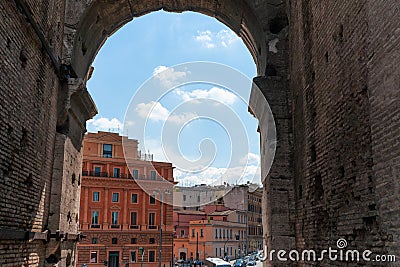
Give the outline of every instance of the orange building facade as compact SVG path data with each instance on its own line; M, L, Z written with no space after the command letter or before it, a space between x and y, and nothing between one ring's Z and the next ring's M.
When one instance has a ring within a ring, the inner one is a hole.
M174 242L174 259L193 260L199 259L203 261L208 257L216 257L221 258L228 256L232 259L243 255L247 240L246 231L246 213L243 211L231 210L221 205L208 205L204 207L204 211L193 211L187 210L175 211L174 220L176 231ZM198 219L200 217L205 219Z
M172 204L172 187L174 183L172 163L154 162L150 155L141 155L138 151L138 140L129 139L114 133L100 132L87 134L84 139L84 145L81 195L80 204L81 204L79 222L81 230L86 237L77 246L77 267L85 264L89 267L97 267L106 265L111 267L158 266L161 258L161 266L170 266L173 259L173 211L172 206L159 201L160 197ZM124 157L123 142L127 150ZM160 258L160 247L162 252Z

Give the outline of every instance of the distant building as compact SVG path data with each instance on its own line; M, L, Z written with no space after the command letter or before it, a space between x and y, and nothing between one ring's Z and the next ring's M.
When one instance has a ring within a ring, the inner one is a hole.
M253 191L249 191L247 196L248 200L247 218L248 218L247 234L248 238L248 249L250 252L263 249L263 238L262 215L262 204L263 188L258 188Z
M198 259L203 260L208 257L221 257L228 256L232 259L243 254L246 243L246 231L245 212L241 211L233 210L228 209L222 205L208 205L204 207L204 211L197 211L187 210L175 211L174 219L174 223L177 229L174 241L174 255L175 259L181 259L185 260L189 259L194 260Z
M141 155L138 151L138 141L119 136L117 133L100 132L87 134L84 139L83 157L80 219L79 221L81 230L87 237L78 244L77 267L85 263L88 267L103 266L106 260L108 267L140 266L143 257L139 254L139 248L144 248L143 261L143 266L158 266L160 238L160 221L162 232L162 266L169 266L173 258L173 212L172 205L163 204L161 214L160 193L168 203L172 203L172 188L174 180L172 163L145 161L153 158L148 155ZM128 150L123 153L122 141ZM160 219L162 214L162 223Z
M191 222L202 220L200 217L205 217L206 222L211 219L219 221L218 212L227 211L235 211L239 218L233 222L244 223L243 235L243 239L231 245L233 252L236 248L236 257L239 253L247 253L262 249L263 245L263 237L261 216L262 214L261 206L262 196L262 189L253 184L231 186L214 186L200 185L192 187L178 187L180 194L175 194L174 203L180 203L181 207L174 207L174 216L175 234L177 238L175 241L174 253L175 257L180 258L185 255L190 259L193 253L193 247L189 243L194 241L190 239L190 228ZM213 256L220 257L218 252L218 256L213 250L208 256ZM227 253L230 257L235 256L235 253L231 254ZM208 223L206 227L211 227ZM210 252L207 249L205 253Z
M199 210L205 205L213 203L217 200L223 197L232 187L225 185L216 186L202 185L190 187L176 187L175 189L174 208L183 208L187 210Z

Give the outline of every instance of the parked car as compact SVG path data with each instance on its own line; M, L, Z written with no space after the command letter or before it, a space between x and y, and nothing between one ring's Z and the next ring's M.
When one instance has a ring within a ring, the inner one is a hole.
M200 260L195 260L194 263L195 266L203 266L204 264L204 262Z
M246 263L241 259L237 259L234 264L233 266L236 267L246 267Z
M190 267L192 266L192 262L189 260L178 260L175 264L175 266L184 267Z
M247 266L256 266L256 261L252 259L250 259L247 264Z

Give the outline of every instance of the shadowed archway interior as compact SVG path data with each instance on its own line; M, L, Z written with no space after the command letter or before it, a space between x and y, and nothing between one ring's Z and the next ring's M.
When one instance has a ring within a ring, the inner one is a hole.
M161 9L174 12L195 11L214 17L229 27L242 38L254 58L258 74L254 81L268 101L274 115L277 132L276 155L270 173L264 173L263 222L265 244L274 250L307 249L314 248L320 251L336 244L338 238L346 238L349 249L370 250L378 254L400 255L399 155L400 103L399 79L400 23L399 1L368 1L194 0L56 0L50 1L0 0L0 71L0 103L1 140L0 173L0 265L19 266L75 266L75 243L80 240L78 220L82 156L81 147L86 121L98 112L85 84L90 76L90 66L105 39L131 19ZM263 156L268 135L268 118L263 117L266 108L257 102L261 96L252 93L250 102L259 121L261 152L261 165L265 166L267 159ZM308 265L344 266L350 263L325 261L321 263L287 262L266 262L269 266Z

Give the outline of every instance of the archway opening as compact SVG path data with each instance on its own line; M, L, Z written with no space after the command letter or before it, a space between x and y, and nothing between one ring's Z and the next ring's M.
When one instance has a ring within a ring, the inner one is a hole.
M116 32L126 21L127 20L118 21L111 24L103 25L102 21L108 21L104 17L111 13L103 14L98 7L94 7L94 9L87 12L89 15L84 17L83 22L81 22L82 28L79 29L76 36L73 55L71 59L73 69L75 70L77 76L82 78L86 81L88 81L87 86L98 105L100 112L100 117L95 118L91 121L89 121L88 126L94 128L88 130L92 131L95 130L96 125L98 126L102 123L109 125L108 129L103 127L103 130L115 131L119 132L123 135L131 135L127 132L119 131L118 128L122 129L122 120L116 115L105 115L102 110L109 111L113 106L117 105L118 101L113 99L123 98L124 99L130 98L130 96L119 96L115 94L111 97L105 98L98 100L96 95L101 95L103 92L98 87L106 87L104 89L109 95L110 89L122 95L124 90L119 91L120 83L119 75L125 70L118 71L118 65L107 70L102 70L101 65L109 65L115 58L111 61L105 63L101 63L103 51L108 51L107 45L103 46L105 42L108 33L115 33L110 39L110 44L115 36L116 39L120 38L124 39L123 33L128 30L129 25ZM243 65L243 58L238 57L246 51L247 62L252 62L252 67L244 70L248 76L249 80L256 75L264 72L263 66L265 66L263 57L265 53L264 43L262 40L258 45L256 40L251 36L249 29L248 22L244 19L243 14L241 14L240 23L235 26L224 21L225 24L228 24L229 29L225 27L217 30L198 29L191 37L193 42L198 44L202 49L212 49L218 46L223 49L218 52L213 54L222 58L219 60L206 58L206 60L213 61L218 61L230 65L234 65L236 62L228 62L234 58L242 62L234 67L240 69L240 66ZM216 253L226 253L235 251L240 247L244 253L244 251L248 252L250 241L247 237L248 227L248 221L257 222L256 228L260 228L261 212L257 209L252 209L251 212L257 213L257 218L252 217L251 221L247 211L249 204L247 202L247 195L243 195L246 197L241 203L235 203L237 210L241 210L238 213L238 218L240 218L240 223L243 224L243 229L235 229L234 236L241 236L241 240L232 239L231 244L226 244L226 249L221 247ZM130 62L129 67L138 71L134 71L135 75L142 71L147 72L147 75L157 74L159 70L167 71L168 67L170 70L174 63L169 62L170 59L165 59L166 61L155 64L151 63L147 66L143 67L143 61L139 60L142 56L146 57L146 51L152 51L147 47L135 49L144 52L136 56L137 61L141 63L143 68L134 67L135 63L134 60L129 60L129 56L123 52L123 48L122 46L118 56ZM246 48L242 45L240 52L236 51L236 54L231 54L231 58L225 54L225 63L224 60L224 52L230 51L226 48L233 43L238 42L236 35L230 30L234 28L236 33L240 35ZM259 161L259 140L256 132L257 126L257 121L253 119L253 127L254 139L250 143L254 144L252 152L247 155L249 157L255 157L250 159ZM193 97L193 93L197 90L197 93L202 90L200 93L210 93L214 88L202 89L191 87L185 92L181 92L181 96L188 98ZM192 251L193 257L197 259L201 254L203 258L209 255L214 255L214 247L212 252L207 252L206 248L204 247L203 251ZM151 262L156 258L164 258L155 254L156 249L153 251L150 246L149 249L145 254L147 258L147 261ZM118 217L117 205L116 204L110 208L114 209L111 214L111 221ZM94 73L89 67L102 45L104 48L99 54L94 63ZM252 120L251 114L247 114L247 104L245 101L241 107L245 112L249 120ZM164 230L164 236L175 235L175 231L171 232L169 228L165 227ZM229 97L229 95L220 95L226 93L223 89L219 88L221 90L216 92L219 97ZM150 245L154 244L159 242L153 232L154 237L150 237ZM90 234L89 239L96 242L100 242L98 238L91 235ZM137 240L137 237L130 237L131 244L136 244ZM162 225L158 228L155 226L152 228L147 225L147 230L162 229ZM121 241L119 237L116 237L111 240L117 244ZM98 262L101 252L98 252L93 259ZM124 225L114 224L114 228L119 227L118 229L124 229ZM189 58L189 60L204 60L204 58L198 57ZM105 106L111 106L111 108L102 108L100 104L102 100ZM108 85L106 81L111 79L115 85ZM160 108L160 111L164 111L167 109L163 106L155 106ZM130 257L137 257L133 260L140 258L137 254L131 254ZM148 217L149 222L153 220L159 220L152 218L149 213ZM140 83L144 81L130 75ZM130 84L129 89L140 86ZM250 95L251 86L249 84L248 91L248 98ZM160 236L159 243L164 242L164 238ZM89 225L94 222L87 221L83 223ZM143 20L148 16L156 15L153 13L143 17ZM93 15L97 12L94 23L93 22ZM158 210L156 210L154 217L159 215ZM138 19L131 24L140 23ZM207 9L203 13L210 15ZM78 264L82 263L78 255ZM97 33L103 28L100 35L95 34ZM135 225L128 225L128 227L138 227ZM96 218L101 217L99 214L95 214ZM143 230L143 225L141 225L139 230ZM181 16L189 15L184 12ZM95 222L98 223L103 219L99 219ZM259 238L260 243L262 239L262 234ZM91 192L90 189L85 191L86 193ZM219 100L223 102L227 99L220 99ZM254 201L259 202L260 197ZM155 37L160 37L158 32ZM252 232L257 232L251 227ZM231 20L231 18L227 17L227 21ZM115 169L114 167L113 175L115 176ZM83 189L85 185L83 181L82 187ZM83 215L81 210L81 217L86 217ZM143 222L147 222L147 219L143 219ZM141 38L139 33L136 37ZM258 28L253 25L249 27ZM100 195L105 194L100 191ZM91 215L86 215L87 219ZM258 35L261 39L262 34ZM83 210L88 210L88 208L84 208ZM112 221L110 227L112 227L113 223ZM99 227L103 228L104 224ZM185 184L188 185L195 185L193 184ZM162 205L159 209L162 210ZM91 171L87 169L88 173ZM205 179L198 179L201 181ZM143 31L142 34L146 34ZM166 45L164 42L162 45ZM136 211L130 211L131 213ZM121 257L125 257L122 254ZM222 257L225 255L219 255ZM229 255L232 257L235 255ZM166 260L167 263L170 260ZM133 217L129 218L132 220ZM250 20L250 22L255 22ZM149 43L154 44L154 42Z

